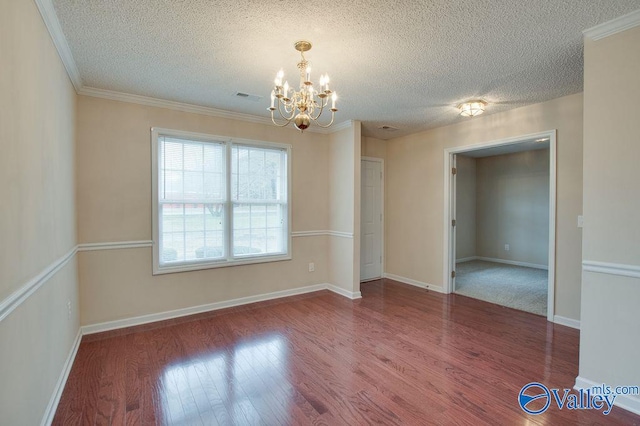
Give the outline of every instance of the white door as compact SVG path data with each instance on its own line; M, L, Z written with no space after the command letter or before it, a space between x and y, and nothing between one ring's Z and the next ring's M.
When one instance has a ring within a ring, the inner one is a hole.
M450 256L451 286L452 292L455 292L456 286L455 288L456 279L455 275L456 265L456 238L457 240L455 223L456 213L456 207L457 189L456 185L457 165L457 155L453 154L451 160L452 167L451 174L451 193L450 198L451 202L450 206L451 222L450 224L451 228L451 251Z
M383 236L382 207L382 163L378 161L362 160L361 167L361 268L360 277L361 281L376 279L382 277L382 240Z

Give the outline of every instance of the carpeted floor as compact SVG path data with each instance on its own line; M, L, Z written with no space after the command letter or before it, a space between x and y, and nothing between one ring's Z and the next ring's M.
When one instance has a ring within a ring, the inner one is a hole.
M497 304L545 316L547 315L547 299L548 271L546 270L475 260L456 264L456 288L455 293Z

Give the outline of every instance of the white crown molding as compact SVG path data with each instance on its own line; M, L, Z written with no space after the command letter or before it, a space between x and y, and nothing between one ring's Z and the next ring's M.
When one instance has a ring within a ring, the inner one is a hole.
M70 47L64 34L51 0L34 0L42 18L77 94L87 96L137 104L174 110L204 115L272 126L273 124L270 118L220 109L138 95L115 91L84 86L78 69L72 54ZM347 128L352 125L352 121L348 120L330 128L324 128L313 126L305 130L311 133L330 134ZM297 131L294 126L285 128Z
M69 354L63 367L63 369L59 377L48 405L45 411L41 426L51 425L63 392L80 345L82 336L81 329L79 329Z
M329 129L325 129L328 130L327 133L334 133L347 129L351 128L353 125L353 120L347 120L334 126Z
M444 293L443 287L434 285L408 278L388 273L383 273L384 278L390 279L399 282L417 287L424 289L432 290L440 293Z
M140 241L125 241L115 242L93 243L83 243L78 245L78 251L82 252L83 251L109 250L118 249L140 248L142 247L152 247L153 243L151 240L144 240Z
M77 67L66 38L63 32L54 7L51 0L34 0L38 9L66 70L72 84L78 93L82 88L82 81Z
M620 276L636 278L640 278L640 266L624 264L619 264L604 262L585 260L583 260L582 265L583 271L588 272L601 273L603 274Z
M640 415L640 397L636 396L624 395L616 395L616 397L613 405L639 415ZM587 389L591 389L594 387L599 387L603 385L603 382L596 382L592 380L579 376L578 376L575 383L574 388L576 390ZM636 385L630 383L627 385Z
M640 25L640 8L638 10L585 30L583 32L584 37L596 41Z
M274 126L270 118L235 112L209 107L145 96L85 86L83 86L76 92L80 95L137 104L154 107L169 109L178 111L241 121L272 126ZM306 132L324 134L334 133L349 127L353 123L349 120L329 129L311 126ZM284 127L288 129L298 131L295 127Z
M0 322L5 318L32 294L37 290L50 278L54 275L69 262L69 260L77 253L77 247L75 247L66 254L52 263L36 276L23 285L16 291L5 299L0 302Z

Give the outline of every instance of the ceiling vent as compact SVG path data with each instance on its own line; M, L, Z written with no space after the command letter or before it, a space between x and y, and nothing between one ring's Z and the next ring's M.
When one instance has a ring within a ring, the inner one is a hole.
M379 127L378 128L378 129L390 132L397 131L398 129L398 128L388 125L383 125Z
M235 95L236 97L247 100L255 102L259 102L263 97L258 95L250 94L243 92L236 92Z

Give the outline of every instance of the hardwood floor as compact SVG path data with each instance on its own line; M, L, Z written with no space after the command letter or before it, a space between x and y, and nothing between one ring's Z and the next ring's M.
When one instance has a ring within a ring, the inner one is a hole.
M549 323L542 317L457 295L444 295L386 280L362 284L362 299L355 301L324 291L84 337L53 421L53 425L136 424L208 425L213 424L323 425L356 424L594 424L640 424L640 417L615 407L608 417L595 410L560 410L553 405L541 416L526 415L518 405L518 394L523 385L537 380L550 388L571 388L578 373L579 331Z

